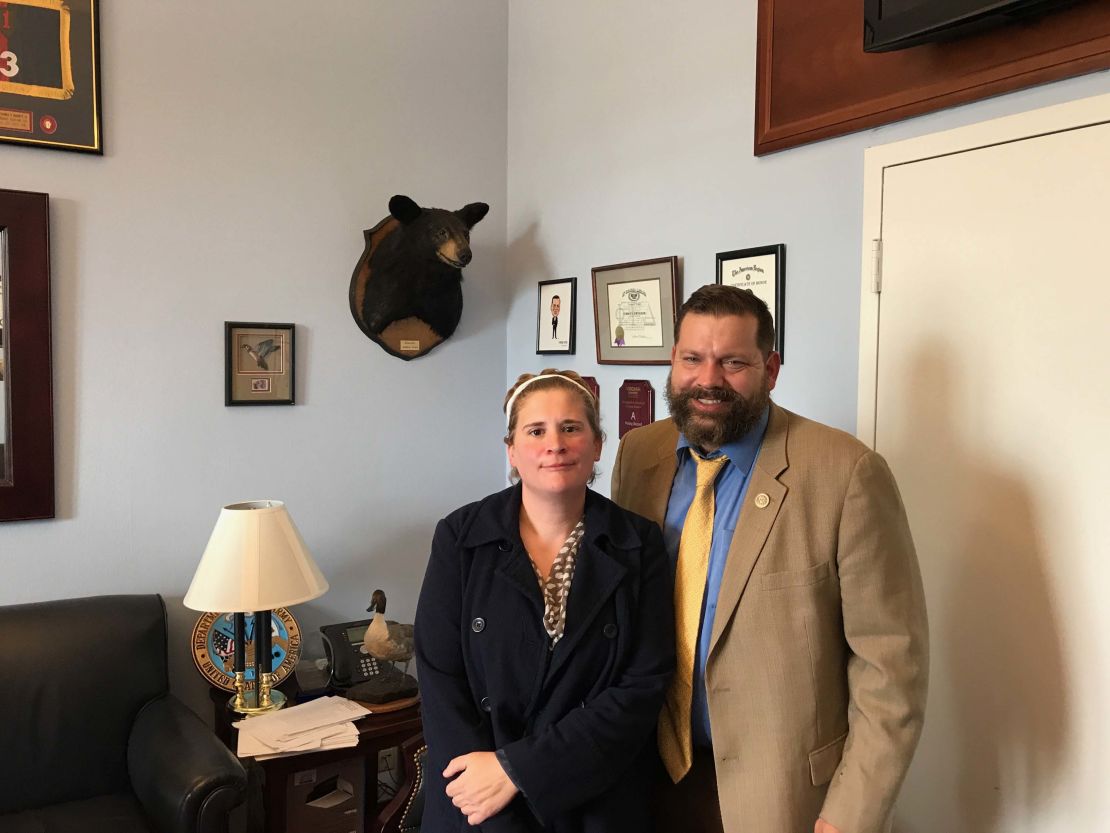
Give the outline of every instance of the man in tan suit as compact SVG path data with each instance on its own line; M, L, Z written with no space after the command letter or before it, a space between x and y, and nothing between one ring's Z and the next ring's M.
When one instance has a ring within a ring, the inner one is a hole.
M676 633L680 661L660 723L659 749L673 784L661 792L658 829L747 833L884 833L890 829L893 805L921 731L927 683L927 623L919 569L900 495L885 460L850 435L792 414L769 401L780 369L771 315L761 299L733 287L712 285L699 288L679 310L667 397L672 417L630 432L620 444L613 476L613 500L660 523L676 570Z

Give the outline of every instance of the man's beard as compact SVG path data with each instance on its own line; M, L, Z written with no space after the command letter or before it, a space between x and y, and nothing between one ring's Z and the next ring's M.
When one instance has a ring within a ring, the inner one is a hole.
M708 450L714 450L744 437L756 426L770 401L768 381L765 377L758 392L748 399L729 387L695 387L686 391L676 391L672 385L671 375L668 374L665 396L672 417L677 427L690 444ZM696 399L718 399L728 407L718 414L708 414L696 411L691 403Z

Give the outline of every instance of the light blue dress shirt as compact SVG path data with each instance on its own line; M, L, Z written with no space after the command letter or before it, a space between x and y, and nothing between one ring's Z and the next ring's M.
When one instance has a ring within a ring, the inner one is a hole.
M718 475L714 485L715 495L713 530L705 593L703 599L697 651L693 676L693 695L691 711L693 744L695 748L712 748L712 740L705 683L705 671L720 587L730 546L742 503L750 482L750 473L763 441L769 417L769 408L763 412L760 420L746 436L705 456L709 460L724 454L730 459ZM683 525L694 496L696 487L696 462L692 459L689 441L681 434L676 447L678 466L673 481L664 523L664 538L673 574L676 564Z

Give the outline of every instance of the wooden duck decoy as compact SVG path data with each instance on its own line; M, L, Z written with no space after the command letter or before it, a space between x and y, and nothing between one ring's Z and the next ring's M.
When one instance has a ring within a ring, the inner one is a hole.
M413 656L413 625L387 621L384 616L387 602L384 592L377 588L371 595L371 603L366 611L374 614L364 637L363 651L380 660L407 663Z

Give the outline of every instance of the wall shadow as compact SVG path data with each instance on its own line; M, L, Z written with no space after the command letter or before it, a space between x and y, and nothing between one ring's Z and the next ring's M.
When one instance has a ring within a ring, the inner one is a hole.
M537 281L565 277L555 273L546 249L539 238L539 222L534 221L508 242L506 252L506 271L507 289L509 297L514 297L518 288L527 286L529 281ZM581 306L582 298L583 286L579 280L577 306ZM531 295L528 300L533 306L536 302ZM574 309L574 314L578 315L578 309Z
M1067 755L1070 718L1060 620L1046 564L1046 547L1032 487L1038 476L992 454L976 442L988 425L975 402L961 402L959 421L954 396L973 387L959 382L962 363L941 343L921 345L905 373L906 418L887 449L879 445L899 477L922 565L931 624L932 670L925 732L899 808L895 832L918 833L942 829L951 833L1001 833L1003 818L1036 818L1038 809L1046 803ZM989 403L989 380L975 380L977 401Z

